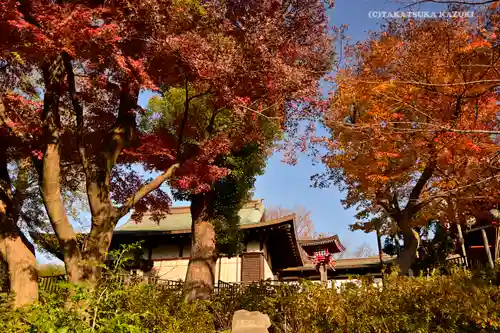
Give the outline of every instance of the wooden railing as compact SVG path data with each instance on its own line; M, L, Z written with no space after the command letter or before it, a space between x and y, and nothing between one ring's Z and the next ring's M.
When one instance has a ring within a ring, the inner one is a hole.
M447 259L447 262L452 263L460 267L462 267L466 266L466 262L465 258L461 256L456 256L458 257L455 257Z
M215 284L214 295L222 292L230 295L235 296L242 292L247 288L256 288L256 297L264 297L273 295L276 291L276 286L284 283L288 284L287 282L279 281L264 281L252 283L235 283L220 281ZM125 285L140 283L144 283L153 285L161 290L170 291L176 290L181 291L184 285L183 281L177 281L155 278L129 275L113 276L114 282ZM47 276L39 277L38 281L40 289L48 293L56 293L59 287L59 282L68 280L66 275L58 275L56 276ZM8 290L2 290L2 292L8 292ZM261 288L265 286L268 288Z
M53 293L57 291L58 285L59 282L67 280L65 275L57 275L55 276L47 276L39 277L38 282L40 290L41 289L49 293Z

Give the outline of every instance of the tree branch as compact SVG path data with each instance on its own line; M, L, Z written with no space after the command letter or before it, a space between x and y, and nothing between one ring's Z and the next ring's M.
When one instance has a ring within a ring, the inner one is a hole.
M18 173L15 186L15 191L13 195L14 203L15 205L15 209L13 213L13 220L16 221L18 220L26 197L26 192L29 186L29 174L30 158L25 157L20 160L18 164Z
M437 163L434 157L426 166L420 177L417 182L410 194L408 203L405 210L410 208L416 204L421 194L421 193L427 182L432 176L436 167Z
M390 216L391 214L391 210L388 204L387 204L382 201L378 201L377 204L381 206Z
M463 86L487 83L492 83L496 84L493 87L500 84L500 79L487 79L483 80L477 80L464 82L452 83L431 83L415 81L397 81L399 80L390 81L390 83L395 84L402 84L422 86L435 87L442 87ZM382 82L378 81L369 81L361 80L358 82L369 84L376 84L378 85Z
M430 123L416 122L385 122L388 124L392 124L423 125L431 128L412 129L414 128L408 129L398 127L384 126L380 124L370 124L361 126L358 124L348 124L338 121L334 124L340 127L347 128L355 130L362 130L376 127L377 128L382 128L390 130L396 132L428 132L435 131L452 132L462 134L481 134L496 135L500 134L500 131L492 130L482 130L462 129L458 129L452 128Z
M188 87L188 81L186 77L185 80L185 94L184 113L183 118L181 124L181 126L179 130L178 141L176 157L178 161L179 159L179 154L180 154L183 141L184 129L188 118L189 106L190 101Z
M188 80L185 78L185 93L184 114L179 131L177 151L176 156L177 162L172 165L164 172L149 183L142 186L133 196L129 198L123 206L118 209L118 216L120 218L129 212L134 205L150 193L158 188L175 174L176 170L180 168L185 158L180 157L183 140L184 129L187 122L189 111L190 101L193 99L211 93L209 91L195 95L190 97L188 89ZM218 109L215 110L212 115L208 128L209 132L213 128Z
M133 136L133 132L135 128L135 115L134 110L137 106L137 101L139 90L138 86L134 85L132 88L130 83L124 83L121 87L119 109L118 116L115 124L111 131L111 138L109 144L108 150L106 153L107 171L107 181L108 183L111 170L114 166L119 155L124 147L131 142Z
M188 118L189 113L190 101L196 98L209 94L210 90L193 96L189 96L189 87L187 77L185 80L185 93L184 114L179 131L176 158L177 162L173 164L164 172L149 183L142 186L134 195L129 198L123 206L118 209L118 214L119 218L128 213L134 205L150 193L160 187L163 183L174 175L177 169L181 166L183 159L180 155L183 142L184 131ZM211 123L211 125L215 116L215 111Z
M428 203L432 200L439 198L445 198L452 194L455 194L461 190L474 186L487 182L498 179L500 179L500 174L499 174L485 178L473 183L461 186L458 187L447 191L443 191L431 196L430 196L423 201L417 204L418 205L424 205ZM486 198L490 198L488 197L483 197ZM479 198L481 197L476 197Z
M133 196L129 198L123 206L119 208L119 217L121 217L128 213L133 206L142 199L150 193L155 190L159 188L165 181L169 179L174 175L176 170L180 167L180 163L175 163L168 168L165 172L158 176L149 183L141 187Z
M71 57L65 52L63 52L63 59L65 68L67 73L68 81L68 85L69 93L72 104L74 110L76 115L77 131L77 137L76 139L78 148L80 155L82 165L87 179L90 180L91 176L88 160L86 155L86 151L85 146L83 140L84 122L83 115L83 109L77 95L76 91L75 78L71 61Z
M29 158L22 159L19 168L19 173L16 184L16 189L15 193L12 193L12 187L10 175L9 176L7 165L7 156L5 155L5 151L0 151L0 243L5 236L14 235L19 236L28 249L34 253L34 249L33 245L26 237L17 224L20 216L25 195L25 191L28 185L28 177L27 168L29 164ZM0 254L5 256L5 249L1 249Z
M398 203L397 193L394 193L392 198L391 201L392 204L397 211L400 212L399 201Z
M189 101L193 100L193 99L201 97L206 95L211 94L211 89L210 89L205 92L195 95L192 96L188 98Z

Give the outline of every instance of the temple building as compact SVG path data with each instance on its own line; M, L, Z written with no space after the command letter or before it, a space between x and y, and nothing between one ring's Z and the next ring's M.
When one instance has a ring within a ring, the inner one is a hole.
M264 221L264 207L261 200L255 200L247 203L239 212L240 220L240 227L244 233L244 252L240 255L231 258L222 256L216 261L215 281L234 282L252 282L269 279L275 280L279 271L285 268L301 266L303 262L294 226L294 215L272 220ZM146 273L154 271L159 278L169 280L185 280L189 260L191 244L191 216L189 207L173 207L169 215L158 223L152 220L149 215L144 216L142 222L138 223L132 220L115 230L113 237L112 248L116 248L121 244L133 243L143 241L143 251L135 261L134 269L139 269Z
M247 203L239 212L241 229L244 235L244 250L240 255L233 257L220 256L216 264L214 275L216 283L220 281L228 283L248 283L269 280L295 281L303 278L315 280L347 279L350 275L363 274L381 275L379 260L367 259L363 262L357 259L333 260L334 255L345 250L337 236L314 240L299 240L296 235L294 215L286 216L278 219L264 220L265 210L262 200L255 200ZM140 223L131 220L115 230L113 237L112 248L118 248L120 244L128 244L143 241L141 252L137 252L133 261L129 268L146 275L153 273L159 278L165 280L184 280L188 266L191 244L191 217L189 207L174 207L168 216L157 223L147 213Z

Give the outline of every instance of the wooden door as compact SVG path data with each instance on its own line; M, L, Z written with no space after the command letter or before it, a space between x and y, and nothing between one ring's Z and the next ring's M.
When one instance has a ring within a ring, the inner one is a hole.
M258 282L263 280L264 274L264 258L262 253L258 252L252 253L244 253L242 256L241 281L244 283Z

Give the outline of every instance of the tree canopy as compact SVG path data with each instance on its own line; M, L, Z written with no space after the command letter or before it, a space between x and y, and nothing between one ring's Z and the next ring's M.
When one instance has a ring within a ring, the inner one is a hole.
M2 72L0 96L0 133L8 162L28 158L37 177L41 198L62 252L70 281L96 281L117 221L132 209L139 213L149 209L158 219L167 212L171 199L160 186L169 179L174 187L201 193L209 191L214 183L228 174L226 168L218 166L214 158L261 140L260 122L251 119L262 117L273 120L278 127L288 124L288 115L302 112L301 108L291 108L291 101L306 100L318 94L318 80L330 68L332 55L331 39L327 30L324 4L318 0L296 1L205 1L200 3L189 1L39 1L5 1L0 6L0 32L4 37L0 42L0 68ZM145 91L169 91L174 97L180 91L184 92L184 108L168 119L168 130L144 131L139 122L148 116L138 104L139 95ZM61 196L68 186L84 182L91 216L91 227L82 249ZM229 131L211 131L222 114L230 115L231 125ZM129 165L140 163L146 170L160 173L152 180L137 174ZM211 114L197 109L197 101L210 106ZM2 227L17 224L16 220L8 218ZM2 191L7 192L11 189L3 186ZM189 117L191 111L200 114Z
M500 181L498 151L500 124L498 116L499 52L496 34L478 28L470 21L455 19L451 20L410 20L391 22L380 33L373 33L367 41L346 48L346 65L335 77L336 90L331 94L331 105L326 113L324 122L333 135L325 141L329 151L323 159L329 170L325 175L315 177L316 185L322 186L333 182L346 192L345 207L358 207L358 223L353 227L374 230L377 221L387 233L403 232L405 247L402 256L405 272L415 256L419 241L414 227L424 225L432 218L449 221L449 200L457 201L473 211L474 205L464 203L463 198L484 194L492 198L499 198L498 185Z

